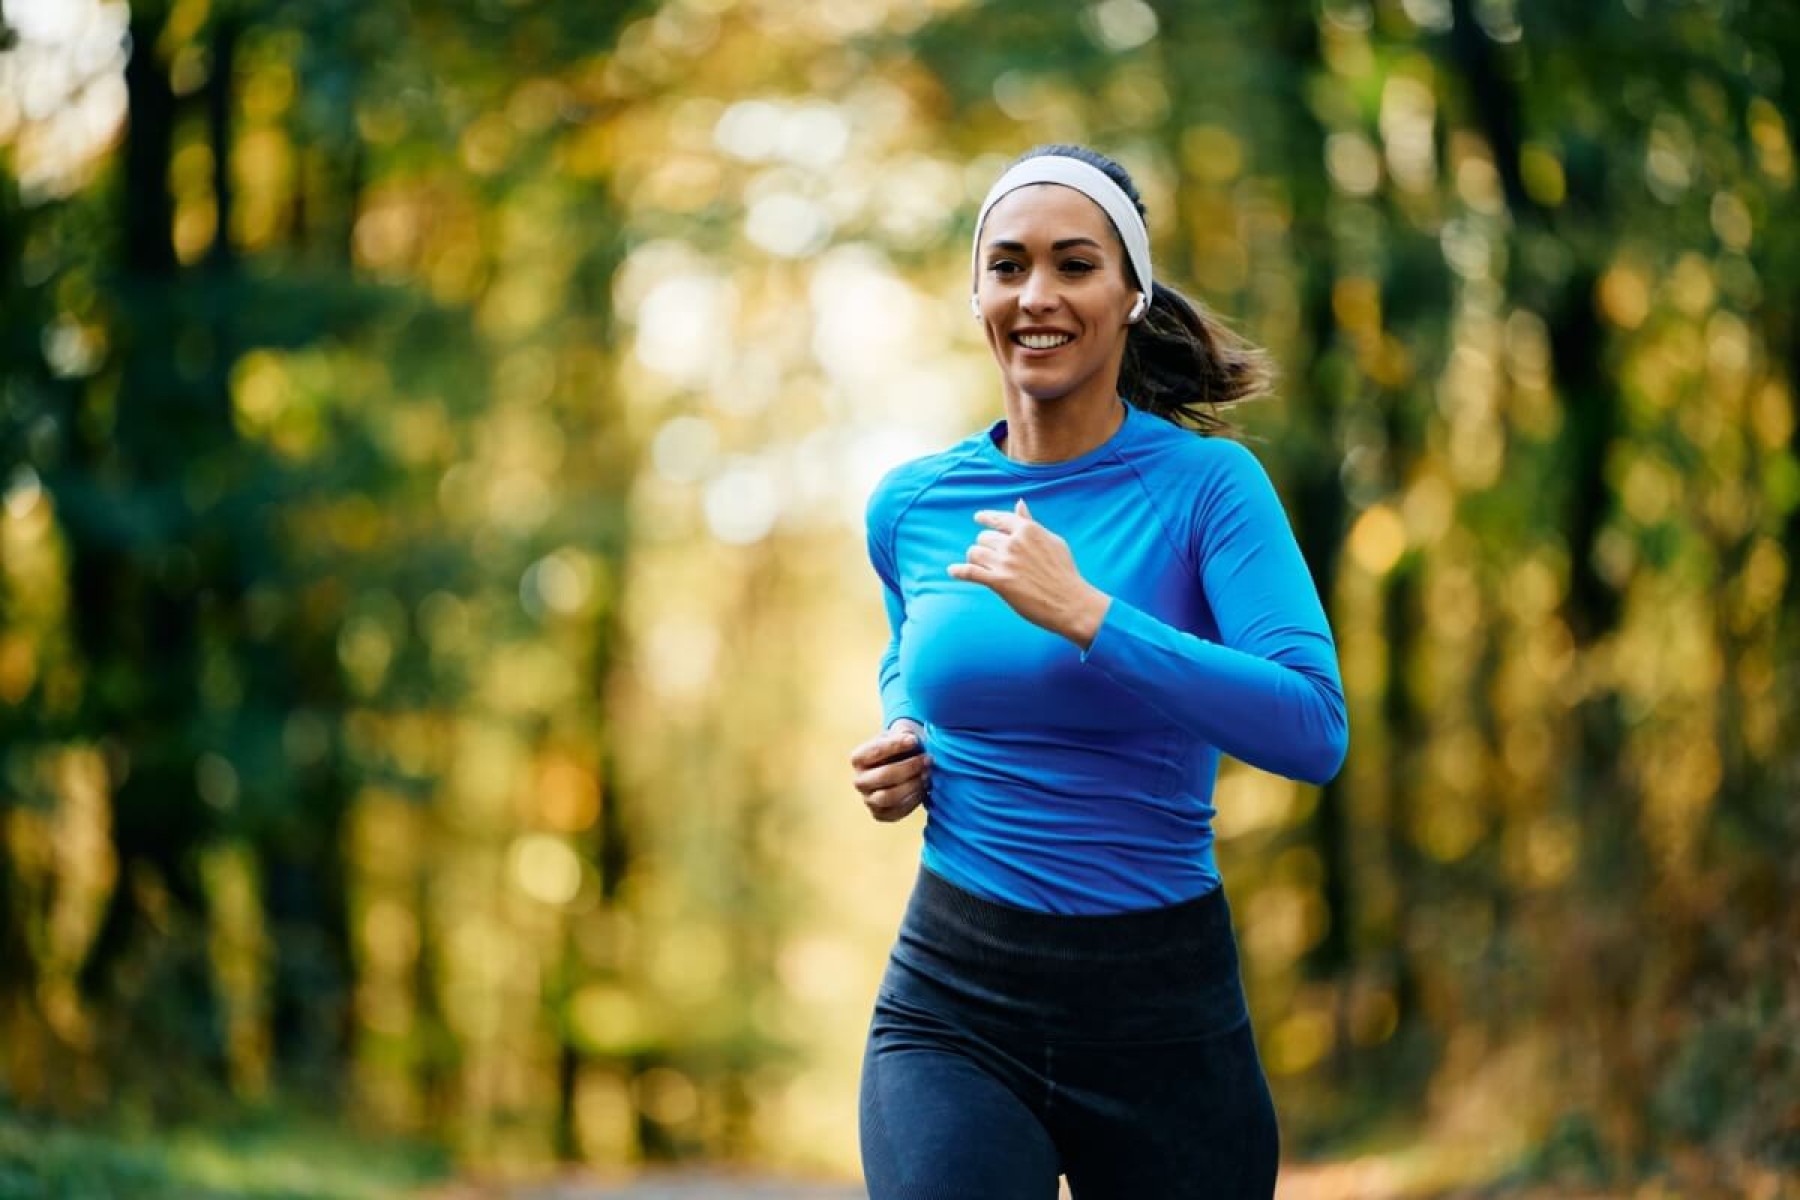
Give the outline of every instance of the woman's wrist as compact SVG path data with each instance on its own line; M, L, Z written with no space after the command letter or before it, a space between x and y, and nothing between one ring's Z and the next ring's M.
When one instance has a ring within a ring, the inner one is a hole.
M1085 652L1090 648L1104 621L1113 599L1100 589L1087 585L1071 609L1061 628L1056 630Z

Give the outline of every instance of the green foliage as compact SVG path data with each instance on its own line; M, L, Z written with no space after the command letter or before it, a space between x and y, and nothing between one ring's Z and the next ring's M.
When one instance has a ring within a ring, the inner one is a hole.
M34 159L70 95L0 111L0 1074L13 1101L74 1115L126 1101L165 1118L213 1092L355 1098L388 1126L438 1130L491 1161L812 1153L850 1092L806 1057L857 999L847 927L885 927L816 765L856 709L836 662L875 654L856 543L819 498L886 452L986 418L979 350L949 333L978 163L1055 139L1099 142L1140 174L1166 271L1275 353L1282 395L1242 419L1281 485L1343 650L1355 736L1345 776L1319 792L1227 774L1220 847L1291 1146L1366 1145L1393 1128L1518 1146L1519 1180L1599 1185L1689 1160L1792 1165L1800 1031L1793 961L1800 583L1799 27L1778 4L1433 0L907 5L187 0L131 6L133 60L92 83L125 87L132 119L61 175ZM297 1175L340 1157L284 1125L139 1139L48 1128L0 1120L0 1196L67 1184L93 1195L359 1195L374 1182ZM734 542L759 497L780 521ZM909 340L887 354L869 329L893 320Z
M446 1177L449 1164L440 1151L393 1141L369 1142L339 1130L275 1115L230 1119L206 1126L135 1132L52 1125L0 1110L0 1196L10 1200L367 1200L394 1197Z

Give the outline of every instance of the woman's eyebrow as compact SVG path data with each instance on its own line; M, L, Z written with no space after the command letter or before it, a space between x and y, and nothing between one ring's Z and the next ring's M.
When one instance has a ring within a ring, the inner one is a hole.
M1088 237L1073 237L1059 240L1053 243L1051 249L1055 251L1061 251L1074 246L1083 245L1099 249L1103 249L1100 243ZM1025 243L1009 240L994 240L989 243L989 248L1014 252L1023 252L1027 250Z

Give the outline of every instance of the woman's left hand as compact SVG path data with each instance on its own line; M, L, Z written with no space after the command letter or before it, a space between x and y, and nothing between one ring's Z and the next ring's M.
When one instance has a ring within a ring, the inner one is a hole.
M976 512L975 521L986 527L969 549L964 562L948 566L953 577L987 586L1025 619L1074 642L1085 651L1092 642L1110 604L1110 597L1084 580L1064 539L1034 520L1022 498L1011 512L984 510Z

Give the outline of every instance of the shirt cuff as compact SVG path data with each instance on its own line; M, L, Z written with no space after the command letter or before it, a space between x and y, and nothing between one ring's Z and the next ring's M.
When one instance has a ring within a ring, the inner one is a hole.
M889 729L899 720L911 720L923 728L925 723L910 701L906 701L887 711L884 715L883 729Z
M1083 663L1091 663L1103 669L1115 658L1121 640L1143 639L1147 635L1154 637L1162 623L1114 595L1087 649L1080 656Z

